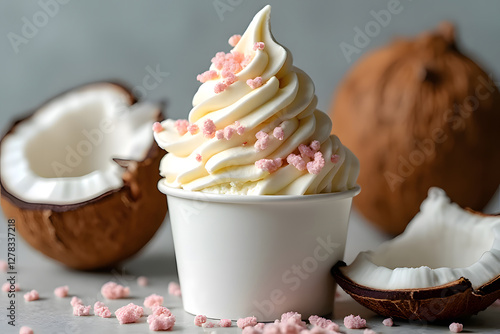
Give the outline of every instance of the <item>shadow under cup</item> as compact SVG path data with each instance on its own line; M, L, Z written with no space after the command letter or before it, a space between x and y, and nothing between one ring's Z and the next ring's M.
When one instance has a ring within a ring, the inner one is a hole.
M243 317L256 316L259 321L275 321L285 312L292 311L301 313L304 318L314 315L325 315L332 312L335 285L329 271L333 265L343 258L352 199L360 190L359 186L345 192L299 196L255 196L210 194L166 187L160 180L159 188L167 197L184 309L191 314L203 314L210 318L236 320Z

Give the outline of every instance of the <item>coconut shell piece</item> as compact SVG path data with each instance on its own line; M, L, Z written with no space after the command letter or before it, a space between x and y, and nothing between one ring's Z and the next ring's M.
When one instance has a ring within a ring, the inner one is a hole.
M18 232L30 245L44 254L72 268L86 270L113 266L138 252L153 236L164 220L167 210L166 199L157 189L159 163L163 154L153 141L144 161L115 160L123 169L122 177L125 184L120 188L110 191L90 200L81 203L66 205L60 205L37 203L27 203L8 192L0 180L1 196L1 205L5 216L9 219L15 219ZM126 88L119 87L129 94L131 104L136 100ZM158 110L158 121L163 120L162 111ZM16 122L7 134L12 132L20 122Z
M363 190L354 200L355 207L371 222L387 233L395 235L403 232L407 224L418 211L420 205L430 187L442 187L460 206L480 210L487 204L500 184L500 151L497 146L500 141L500 92L486 71L460 51L455 40L455 30L451 24L445 22L436 31L426 32L412 39L398 39L388 45L367 54L352 67L338 87L330 113L333 119L333 130L360 160L361 169L358 181Z
M455 319L466 316L474 315L484 310L500 297L500 274L488 283L474 290L469 280L462 278L448 284L431 288L398 290L385 290L375 289L358 284L343 274L340 268L347 265L343 262L339 262L333 267L331 272L339 286L355 300L362 305L382 316L406 319L413 321L426 321L430 322Z

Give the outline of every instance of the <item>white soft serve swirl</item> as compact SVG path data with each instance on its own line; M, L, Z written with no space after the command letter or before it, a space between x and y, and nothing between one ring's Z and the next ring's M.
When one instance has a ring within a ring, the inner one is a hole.
M263 195L299 195L341 191L354 188L359 171L359 162L349 149L343 146L335 135L330 135L332 126L330 118L324 113L316 109L317 100L311 79L301 70L292 66L292 54L274 40L270 30L270 6L266 6L254 18L234 50L246 54L255 54L250 64L237 74L238 81L219 94L214 93L214 85L221 80L211 80L201 85L193 100L193 108L189 115L189 122L197 124L201 128L204 121L211 118L218 130L239 121L246 129L243 135L235 135L229 140L208 139L200 132L194 135L187 133L181 136L174 126L174 120L167 120L162 123L165 130L155 134L155 139L161 147L169 152L162 161L160 171L166 186L194 191L234 194ZM315 139L321 143L320 149L325 159L325 165L319 174L311 174L286 164L286 158L290 153L294 153L300 144L310 144ZM271 159L282 158L285 164L273 173L257 168L254 163L260 159ZM255 149L256 133L262 130L271 135L268 147L260 152ZM253 90L245 81L261 76L265 84ZM279 125L284 131L284 140L275 139L271 133ZM255 42L265 42L264 50L253 51ZM334 164L329 158L336 153L340 158ZM196 160L197 154L202 156L201 163Z

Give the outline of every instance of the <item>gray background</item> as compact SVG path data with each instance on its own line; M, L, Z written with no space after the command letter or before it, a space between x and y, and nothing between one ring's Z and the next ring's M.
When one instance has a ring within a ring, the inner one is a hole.
M36 34L15 52L8 38L9 33L22 34L23 16L33 23L33 16L42 10L38 1L16 1L0 0L0 131L5 131L12 120L21 116L55 94L87 82L110 79L126 82L146 99L168 101L167 114L172 118L185 118L191 107L191 99L199 84L195 79L197 74L208 69L211 57L218 51L229 51L227 40L232 34L242 33L255 13L267 3L272 5L272 29L277 41L292 50L295 65L306 71L315 82L320 108L327 112L336 86L351 65L343 55L339 46L342 41L353 45L354 27L362 28L373 19L369 11L386 9L388 1L298 1L220 0L224 3L232 3L231 9L219 17L212 0L194 1L67 0ZM70 284L70 293L79 295L88 304L95 302L99 288L104 282L112 279L131 286L135 298L130 301L141 303L144 296L154 292L165 295L168 282L177 279L169 224L167 220L151 243L137 256L114 272L80 273L63 268L34 251L19 238L18 243L19 280L24 290L37 288L44 299L37 303L26 303L18 296L18 321L36 328L34 333L147 332L145 323L122 327L114 320L72 317L68 300L55 300L51 292L55 286ZM459 45L496 77L500 77L499 1L417 1L401 0L402 13L392 16L390 21L359 55L352 56L354 61L371 49L389 42L396 35L411 35L436 26L443 18L458 23ZM351 261L359 251L373 248L387 237L378 232L354 212L351 218L346 255L347 262ZM373 329L389 333L402 331L412 333L448 332L446 327L406 325L399 328L390 329L379 326L381 319L361 308L344 296L336 303L336 320L350 313L366 315ZM468 330L486 333L500 326L500 308L490 309L465 323ZM203 332L192 325L192 317L182 312L180 300L168 296L167 304L179 318L175 329L187 332ZM158 68L163 72L168 72L155 89L144 91L140 88L148 70ZM152 286L141 290L134 284L137 275L145 275L151 278ZM5 258L5 224L0 224L0 258ZM3 312L0 312L0 333L16 332L5 325ZM489 207L489 211L500 211L500 201L497 196ZM2 311L8 301L3 292L0 296L0 307ZM233 328L218 332L239 333ZM115 309L124 302L109 305Z

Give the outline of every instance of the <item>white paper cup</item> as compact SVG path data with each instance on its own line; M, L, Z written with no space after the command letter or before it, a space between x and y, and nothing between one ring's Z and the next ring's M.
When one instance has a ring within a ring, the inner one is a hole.
M243 317L256 316L259 321L274 321L284 312L293 311L301 313L305 319L311 315L324 315L332 312L335 285L330 273L331 266L343 259L352 198L360 192L359 186L346 192L300 196L256 196L207 194L166 187L160 180L159 189L167 196L179 277L181 286L184 310L192 314L202 314L211 318L236 320Z

